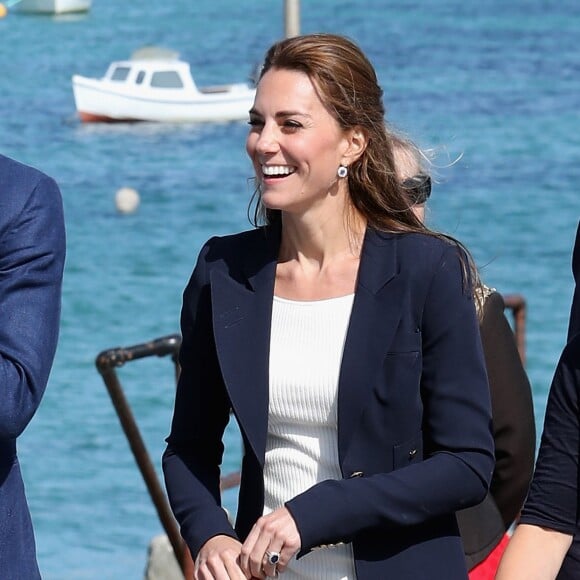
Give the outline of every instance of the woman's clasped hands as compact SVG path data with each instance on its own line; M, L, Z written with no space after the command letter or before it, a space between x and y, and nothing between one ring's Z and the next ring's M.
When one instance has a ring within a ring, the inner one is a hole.
M196 559L195 565L194 580L253 580L274 577L283 572L291 558L300 550L301 544L300 536L294 520L287 508L282 507L258 519L243 544L233 537L222 535L212 537L203 545Z

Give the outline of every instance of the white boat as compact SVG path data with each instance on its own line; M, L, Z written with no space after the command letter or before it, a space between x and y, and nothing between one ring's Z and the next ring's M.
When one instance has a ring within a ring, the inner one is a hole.
M15 6L20 12L54 14L60 14L81 12L85 12L90 10L92 0L20 0Z
M147 48L134 53L130 60L116 61L110 64L104 77L97 79L73 74L72 85L77 113L83 122L149 121L158 122L204 122L242 120L248 118L248 111L252 107L256 89L245 82L217 86L197 87L192 77L189 64L179 59L175 53L159 53L155 48L153 55Z

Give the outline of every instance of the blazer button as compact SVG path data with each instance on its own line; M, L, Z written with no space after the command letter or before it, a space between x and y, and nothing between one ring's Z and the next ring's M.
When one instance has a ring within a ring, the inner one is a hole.
M412 459L416 456L417 452L417 449L412 449L408 454L409 458Z
M361 471L356 471L352 473L351 472L350 478L359 477L361 477L365 474Z

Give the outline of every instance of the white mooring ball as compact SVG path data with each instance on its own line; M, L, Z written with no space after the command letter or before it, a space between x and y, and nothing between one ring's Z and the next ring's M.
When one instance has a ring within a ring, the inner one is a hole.
M140 197L138 193L135 189L127 187L122 187L116 192L115 201L117 211L124 214L132 213L136 211L140 203Z

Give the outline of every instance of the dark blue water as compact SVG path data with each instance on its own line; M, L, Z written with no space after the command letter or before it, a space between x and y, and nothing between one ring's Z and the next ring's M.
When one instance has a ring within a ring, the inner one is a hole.
M69 241L60 345L48 390L39 412L19 445L37 537L40 564L46 580L141 579L150 538L162 531L94 362L101 349L134 344L177 331L181 295L201 243L211 235L245 229L251 169L243 148L247 127L244 123L197 126L82 126L76 121L70 79L73 73L100 77L111 60L123 58L147 43L176 49L191 65L199 85L244 80L270 44L283 35L283 2L237 0L138 2L96 0L88 16L59 18L26 16L12 12L0 22L0 152L45 169L59 181L64 195ZM580 90L580 5L574 0L487 0L477 3L456 0L396 1L302 1L302 32L327 31L348 34L364 48L376 67L384 89L389 121L415 138L423 147L435 149L438 178L429 213L431 224L462 239L474 253L487 283L505 293L523 293L528 303L527 338L528 365L540 427L548 384L564 341L571 295L570 252L580 213L580 123L578 109ZM163 358L127 364L119 372L157 468L171 414L173 388L171 363ZM136 188L142 203L136 214L122 217L115 212L114 194L122 185ZM235 468L240 450L236 433L231 430L225 471Z

